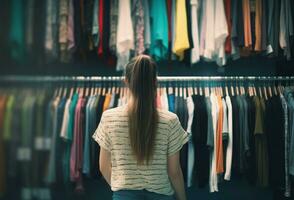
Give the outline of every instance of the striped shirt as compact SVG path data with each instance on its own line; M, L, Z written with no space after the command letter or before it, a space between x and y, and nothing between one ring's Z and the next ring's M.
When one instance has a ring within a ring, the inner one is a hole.
M111 153L111 163L112 167L111 178L111 187L112 191L116 191L125 189L138 190L144 189L148 191L166 195L172 195L174 192L169 179L167 169L167 158L179 151L188 140L188 134L183 129L177 116L169 111L159 110L158 111L159 118L157 131L155 139L154 156L148 165L137 165L136 159L132 153L129 136L127 106L123 106L105 111L103 114L99 125L92 138L103 148L107 150Z

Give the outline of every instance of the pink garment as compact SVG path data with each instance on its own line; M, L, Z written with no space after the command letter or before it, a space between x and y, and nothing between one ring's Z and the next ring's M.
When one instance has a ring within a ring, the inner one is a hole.
M86 99L82 98L81 97L78 101L75 112L74 131L73 141L71 149L70 166L70 176L71 180L77 183L76 188L79 191L83 190L82 177L83 156L83 139L85 127L84 128L85 122L85 113Z
M157 108L162 108L161 96L157 94L156 101Z

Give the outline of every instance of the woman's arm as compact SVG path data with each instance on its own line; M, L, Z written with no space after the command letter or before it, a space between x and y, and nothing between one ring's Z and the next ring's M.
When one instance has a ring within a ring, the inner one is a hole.
M168 174L173 187L175 191L175 193L177 200L186 200L186 194L184 186L184 181L182 172L179 159L179 152L175 153L175 154L168 157Z
M100 171L105 179L110 186L111 184L111 156L110 152L105 149L101 147L100 146L100 150L99 167Z

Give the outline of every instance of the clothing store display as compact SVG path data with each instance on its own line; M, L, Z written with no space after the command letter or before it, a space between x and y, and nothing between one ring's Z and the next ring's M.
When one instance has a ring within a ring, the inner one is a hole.
M157 95L157 101L159 116L159 142L167 144L167 149L155 148L154 161L150 168L154 172L146 174L148 169L143 166L136 164L128 149L121 149L120 141L127 142L128 134L122 135L126 131L127 117L127 93L114 84L108 84L111 86L98 89L99 85L88 86L85 91L80 88L44 90L27 89L19 93L17 88L11 92L7 91L0 95L0 133L1 152L0 157L0 167L2 175L0 181L0 194L5 194L13 184L20 191L19 195L25 197L29 192L31 198L38 198L39 195L53 196L57 186L67 188L74 183L72 188L74 192L83 193L88 189L88 181L102 177L98 168L100 147L112 152L112 186L113 192L136 188L164 195L172 195L174 191L171 186L167 174L162 174L162 166L167 164L167 156L179 151L180 155L180 161L185 183L189 187L209 188L210 193L221 191L223 182L243 178L253 186L262 187L269 187L274 191L286 197L291 197L293 188L291 176L293 175L293 118L294 114L293 88L285 86L284 91L271 93L264 90L257 95L239 91L223 94L213 87L204 91L198 86L191 90L182 85L159 87ZM119 183L115 177L121 176L122 172L127 180ZM140 177L129 172L129 168L140 172ZM33 188L37 188L34 194L30 192ZM143 181L151 183L146 187ZM20 181L19 185L15 185L15 181ZM158 182L162 187L156 187ZM10 192L10 196L17 195Z
M24 60L26 55L38 55L38 59L46 58L46 63L60 62L65 63L81 60L86 61L92 58L106 61L111 67L116 61L116 70L123 71L126 64L134 55L149 54L157 61L166 60L178 60L190 64L194 64L201 60L215 62L220 66L224 66L232 59L253 55L257 52L271 57L283 56L288 60L293 59L293 43L292 39L294 35L293 20L293 3L289 0L257 0L253 1L247 0L226 0L222 1L212 0L205 0L201 1L195 0L133 0L113 0L109 1L101 0L91 0L87 1L79 0L72 1L64 0L59 1L55 0L40 2L32 0L22 3L14 0L9 4L11 8L9 39L11 49L10 53L12 58L18 61Z

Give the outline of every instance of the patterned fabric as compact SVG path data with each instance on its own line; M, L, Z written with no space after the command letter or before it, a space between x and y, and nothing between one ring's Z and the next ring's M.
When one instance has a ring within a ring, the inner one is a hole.
M117 32L118 14L118 0L111 0L110 13L110 36L109 45L110 51L114 54L116 54L116 42Z
M288 166L289 160L289 141L288 124L288 106L286 101L283 95L281 93L281 96L280 96L284 112L285 123L284 127L284 137L285 147L284 145L285 151L285 194L284 192L285 197L290 197L291 195L291 183L289 177L289 170Z
M59 31L60 57L61 62L66 62L67 60L67 41L68 37L67 33L68 29L68 23L69 5L69 1L67 0L60 0L59 9Z
M142 0L136 0L134 1L133 2L133 7L132 12L134 21L133 22L135 30L135 55L139 55L144 53L145 49L144 42L144 11L143 4Z
M111 162L112 166L111 177L111 187L112 191L117 191L125 189L140 190L144 189L148 191L165 195L172 195L174 191L168 176L167 167L167 158L172 155L180 151L184 144L188 142L189 136L182 127L177 115L167 111L158 109L158 114L159 118L158 123L154 148L154 155L150 161L149 165L138 165L136 160L133 155L130 145L128 122L128 113L127 106L123 106L105 111L102 116L100 123L93 135L93 139L103 148L111 153Z

